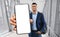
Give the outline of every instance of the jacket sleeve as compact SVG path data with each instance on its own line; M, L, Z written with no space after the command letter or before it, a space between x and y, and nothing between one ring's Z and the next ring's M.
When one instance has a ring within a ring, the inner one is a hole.
M41 29L42 34L45 34L47 30L47 27L43 14L41 14L42 16L42 20L41 18L43 25Z

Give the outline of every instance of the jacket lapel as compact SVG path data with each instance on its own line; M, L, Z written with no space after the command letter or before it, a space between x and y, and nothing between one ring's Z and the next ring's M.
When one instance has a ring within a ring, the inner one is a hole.
M39 11L37 15L36 22L37 22L39 15Z

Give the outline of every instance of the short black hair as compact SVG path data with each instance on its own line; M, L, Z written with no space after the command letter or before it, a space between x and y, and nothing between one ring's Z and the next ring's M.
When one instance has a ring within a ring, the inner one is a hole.
M37 5L37 3L32 3L33 6L34 4Z

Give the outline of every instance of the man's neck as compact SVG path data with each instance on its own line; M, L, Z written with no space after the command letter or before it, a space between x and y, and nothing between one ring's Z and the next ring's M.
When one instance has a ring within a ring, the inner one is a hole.
M37 14L37 11L33 11L33 14Z

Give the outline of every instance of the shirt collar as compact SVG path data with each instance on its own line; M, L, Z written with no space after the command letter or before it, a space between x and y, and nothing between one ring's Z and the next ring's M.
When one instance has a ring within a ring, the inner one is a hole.
M38 14L38 11L36 11L36 14ZM33 14L33 13L32 12L32 14Z

